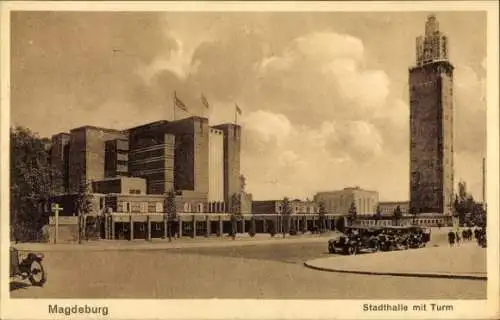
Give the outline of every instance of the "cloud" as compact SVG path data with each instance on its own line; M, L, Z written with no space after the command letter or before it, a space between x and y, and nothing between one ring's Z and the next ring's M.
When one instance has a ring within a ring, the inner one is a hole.
M311 197L317 190L331 190L353 185L379 190L382 200L404 200L408 198L408 165L409 111L406 67L413 63L413 41L407 48L385 43L387 33L394 43L405 43L423 30L413 27L421 17L384 14L384 22L374 14L258 13L64 13L60 12L40 13L12 13L12 108L13 122L26 125L45 136L86 124L123 128L160 119L172 119L174 90L188 107L190 114L209 116L212 124L235 121L235 102L244 110L238 121L243 125L242 170L248 179L248 189L258 199L283 197ZM475 36L470 45L474 50L461 50L463 56L457 56L455 75L455 148L457 152L457 176L466 176L467 164L485 150L485 77L479 69L484 56ZM455 39L468 31L458 24L449 37ZM200 102L200 94L206 95L211 107L208 111ZM469 47L469 41L453 41ZM178 111L177 117L189 115Z
M486 149L486 79L480 77L472 68L465 65L458 65L455 70L454 78L455 88L455 133L455 148L457 152L483 153Z

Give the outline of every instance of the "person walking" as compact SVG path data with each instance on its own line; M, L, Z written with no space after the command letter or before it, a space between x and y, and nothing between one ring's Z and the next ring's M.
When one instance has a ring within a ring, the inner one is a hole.
M460 246L460 241L461 239L458 231L456 231L456 242L457 246Z
M452 231L451 230L448 234L448 241L451 248L454 245L455 241L455 233Z

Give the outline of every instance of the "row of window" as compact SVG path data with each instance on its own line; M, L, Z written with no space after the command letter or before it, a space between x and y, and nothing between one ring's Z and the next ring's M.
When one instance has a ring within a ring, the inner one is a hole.
M164 207L162 202L157 202L153 203L149 202L122 202L119 208L119 211L128 213L129 212L139 212L144 213L153 212L160 213L164 212ZM192 206L191 203L184 203L183 212L193 212L204 213L204 207L203 203L200 203L195 206ZM218 206L221 207L223 206ZM217 208L220 209L222 208Z
M315 212L314 207L305 207L305 213L313 213ZM301 212L300 207L296 206L298 207L292 208L292 209L294 213L298 213ZM279 206L278 207L278 212L282 212L283 209L281 205Z

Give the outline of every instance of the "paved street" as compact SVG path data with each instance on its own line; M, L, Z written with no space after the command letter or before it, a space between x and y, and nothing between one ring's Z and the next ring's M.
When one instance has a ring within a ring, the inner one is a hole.
M303 266L304 261L327 256L326 240L321 241L298 243L274 243L216 247L165 249L142 251L75 251L47 252L45 263L49 276L48 281L44 288L27 287L19 284L13 284L17 289L10 292L13 298L201 298L222 298L307 299L311 298L356 299L478 299L486 297L486 281L445 279L409 278L398 277L342 274L312 270Z

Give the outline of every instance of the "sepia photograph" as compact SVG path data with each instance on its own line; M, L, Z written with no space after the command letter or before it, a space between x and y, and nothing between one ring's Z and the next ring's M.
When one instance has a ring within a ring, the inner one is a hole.
M40 318L115 318L107 299L127 308L128 301L170 300L239 301L336 301L324 310L321 317L335 318L345 301L359 300L352 308L359 319L410 314L427 318L457 318L460 302L498 301L498 157L497 124L490 114L491 103L498 110L498 56L489 55L491 18L498 24L497 2L483 3L483 9L453 10L453 6L427 9L363 10L363 4L354 10L261 9L226 5L183 9L179 2L170 10L121 9L116 1L112 10L92 8L54 10L30 8L8 10L7 47L2 50L2 100L2 156L2 273L2 300L30 309L27 301L42 301ZM150 315L157 318L186 317L164 309ZM498 302L493 302L488 309L490 319L498 317ZM232 314L246 319L234 302ZM273 313L288 318L291 312L277 310ZM14 319L19 309L3 315ZM308 307L304 304L302 318L307 318Z

